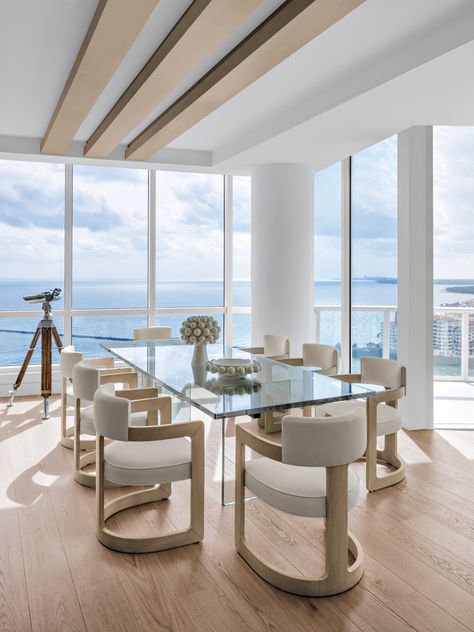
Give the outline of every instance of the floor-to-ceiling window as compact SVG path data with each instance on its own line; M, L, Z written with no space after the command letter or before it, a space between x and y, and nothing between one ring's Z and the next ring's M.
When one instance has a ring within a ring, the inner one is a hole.
M156 304L158 308L189 307L221 308L213 313L223 326L224 287L224 178L220 175L180 173L176 172L158 172L156 187L156 254ZM160 312L157 315L157 323L172 326L176 336L184 316Z
M397 295L397 137L393 136L352 156L351 161L351 260L352 278L351 297L352 307L351 322L352 368L354 372L358 370L361 356L371 356L397 358L397 328L396 317Z
M63 288L63 271L65 211L64 194L65 170L63 165L30 162L0 161L0 313L0 365L5 366L21 364L42 314L41 305L33 305L23 301L23 296L34 294L56 287ZM59 316L55 319L59 334L63 333L63 319ZM38 365L40 343L30 363ZM63 307L61 302L54 302L52 308ZM56 350L53 357L57 361Z
M314 268L314 303L316 307L316 338L320 343L335 345L341 353L341 176L341 164L337 163L316 173L314 179L314 207L315 211L314 232L314 247L315 251Z
M233 220L232 224L233 258L232 305L233 309L232 328L232 338L235 345L249 346L251 341L251 316L250 312L251 298L251 288L250 284L251 270L251 177L237 176L233 178Z
M316 341L336 345L340 352L343 338L351 341L351 357L345 358L345 364L355 372L359 369L360 356L397 357L397 137L393 136L352 156L344 173L340 162L315 173L315 289ZM350 262L351 278L345 278L341 269L342 249L351 252ZM350 298L351 308L350 318L342 318L343 293ZM350 191L350 203L343 208L342 189ZM350 235L343 236L342 221L350 228ZM342 183L344 176L349 182ZM344 327L351 331L342 332Z
M474 207L474 128L462 126L438 126L433 128L434 238L434 308L433 333L434 375L440 377L468 379L474 377L474 225L472 220Z
M147 308L147 260L148 174L145 170L79 166L73 168L73 216L72 309L77 310L91 310L95 313L74 316L72 322L72 342L86 354L100 354L99 342L103 339L130 337L133 327L144 326L147 321L146 314L136 315L101 314L95 310Z
M137 169L9 161L0 161L0 367L21 364L42 312L41 306L24 303L21 296L56 287L64 289L62 299L53 305L55 322L66 343L73 343L88 355L101 353L99 342L108 339L131 339L133 327L149 324L172 324L175 336L183 319L190 311L214 314L228 330L228 343L235 329L235 344L248 343L250 321L250 177L227 178L229 191L235 191L226 204L224 175L151 171ZM224 276L224 231L226 212L234 223L233 252L225 281ZM39 358L36 353L31 364L39 364ZM234 286L225 291L225 282Z

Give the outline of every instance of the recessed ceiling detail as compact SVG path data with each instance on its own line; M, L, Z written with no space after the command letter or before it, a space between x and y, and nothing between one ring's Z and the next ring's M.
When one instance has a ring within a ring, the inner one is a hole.
M61 155L65 153L75 134L115 72L160 0L100 0L94 15L41 144L41 153Z
M126 159L147 160L187 130L277 65L364 2L366 0L287 0L273 13L162 114L155 120L128 145L125 154Z
M89 157L107 157L166 97L172 93L187 76L205 60L259 4L260 0L195 0L175 25L147 63L87 141L84 154Z

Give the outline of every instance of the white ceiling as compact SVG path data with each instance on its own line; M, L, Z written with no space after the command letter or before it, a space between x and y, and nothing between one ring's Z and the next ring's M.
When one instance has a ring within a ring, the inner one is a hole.
M474 62L474 2L470 0L367 0L364 4L177 139L154 159L154 163L242 173L248 172L253 165L265 162L304 162L318 169L413 124L474 124L474 83L471 79ZM0 153L7 155L35 154L97 5L96 0L16 0L0 3L0 80L3 87L0 103ZM161 0L149 21L77 134L68 155L79 156L84 142L189 4L191 0ZM237 31L130 136L129 140L280 4L282 0L266 0ZM117 160L122 156L120 148L114 155Z

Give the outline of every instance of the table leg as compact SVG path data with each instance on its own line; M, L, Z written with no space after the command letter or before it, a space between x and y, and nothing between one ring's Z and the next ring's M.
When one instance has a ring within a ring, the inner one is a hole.
M225 497L225 471L226 447L226 442L227 418L221 418L221 425L221 506L226 507L235 505L235 500L227 500ZM244 500L246 501L253 500L257 497L255 496L247 496ZM245 451L244 454L245 457Z

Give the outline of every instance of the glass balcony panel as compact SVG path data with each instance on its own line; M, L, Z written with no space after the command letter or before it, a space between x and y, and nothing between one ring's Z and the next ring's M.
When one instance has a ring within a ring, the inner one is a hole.
M22 364L30 345L37 327L41 318L42 312L40 311L37 318L4 318L0 319L0 366L18 366ZM41 337L37 343L35 351L30 361L30 366L41 364ZM64 324L64 318L54 318L54 322L61 338L63 338ZM59 355L53 340L52 346L53 350L52 357L53 364L59 363Z
M357 373L360 369L360 357L368 356L371 357L383 357L383 338L384 316L383 311L360 311L353 308L352 315L352 372Z
M87 357L100 357L104 356L104 350L99 346L100 342L117 340L120 341L133 339L133 328L138 327L146 326L147 322L146 316L85 316L72 318L72 344Z
M398 360L398 313L395 311L390 312L390 313L390 326L389 335L390 339L389 348L389 358L392 360Z
M234 313L232 316L232 346L243 347L249 347L251 343L251 313Z
M459 313L435 313L433 319L433 371L435 376L444 376L461 377L462 328L462 315Z

